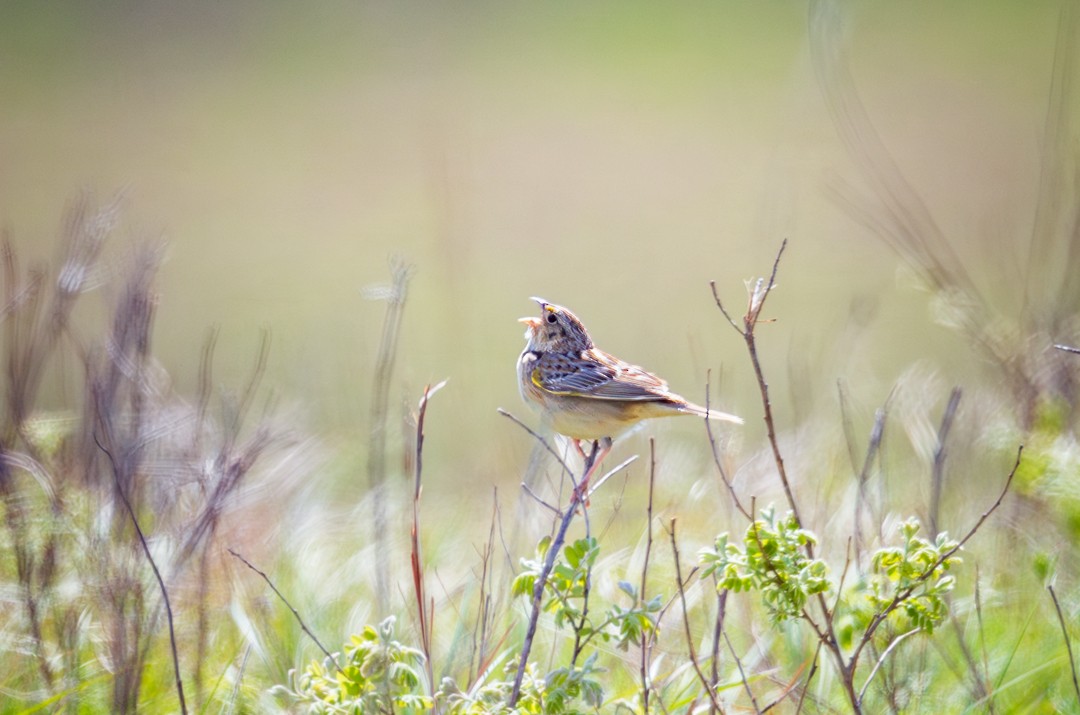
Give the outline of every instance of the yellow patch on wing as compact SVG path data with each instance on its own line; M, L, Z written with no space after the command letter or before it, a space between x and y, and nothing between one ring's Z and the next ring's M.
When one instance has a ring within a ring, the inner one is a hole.
M586 394L574 391L557 391L545 386L542 382L541 375L541 369L537 366L531 373L531 380L534 385L541 390L549 394L568 396L587 397Z

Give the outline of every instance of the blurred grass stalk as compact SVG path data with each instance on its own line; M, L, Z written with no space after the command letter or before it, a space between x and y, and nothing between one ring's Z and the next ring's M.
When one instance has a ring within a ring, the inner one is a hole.
M396 257L390 264L391 284L365 290L367 297L386 301L386 309L373 376L367 468L373 508L372 529L376 558L377 611L384 616L389 614L390 574L388 528L386 449L389 394L409 282L412 275L412 268Z
M194 685L194 706L201 711L208 697L202 675L211 642L224 622L210 617L216 536L249 473L267 453L288 443L265 417L252 427L246 419L265 367L268 339L264 336L250 380L238 398L223 397L221 411L210 409L214 332L203 349L201 394L195 407L178 398L151 348L156 299L154 284L164 249L161 241L135 243L117 272L103 271L99 261L107 237L119 223L120 198L95 209L91 196L83 195L67 211L57 273L35 265L23 276L9 240L3 247L5 394L0 436L0 496L4 509L4 540L10 545L25 627L39 679L12 671L5 685L29 684L27 699L77 712L84 706L123 714L138 710L148 669L163 664L150 661L164 610L172 630L169 592L178 591L182 623L173 653L192 651L194 658L172 658L179 710L185 710L181 664ZM56 371L63 383L66 347L72 348L82 371L78 408L70 414L49 412L39 403L43 376ZM119 283L107 328L99 335L71 318L79 297L100 284L105 274ZM110 673L111 695L106 706L86 685L98 679L88 661ZM162 599L150 585L147 559L158 576ZM189 563L196 564L192 590ZM154 691L153 699L170 697Z
M854 218L899 255L933 297L940 322L959 331L968 340L978 359L989 361L1012 391L1024 429L1032 429L1048 411L1067 409L1070 422L1075 423L1080 385L1074 363L1052 348L1056 342L1074 343L1080 332L1075 313L1080 300L1080 207L1076 192L1080 163L1076 140L1079 128L1072 112L1076 102L1077 44L1080 40L1080 9L1075 2L1062 3L1048 102L1041 141L1039 189L1024 261L1019 267L1002 263L996 267L1003 275L994 284L1009 291L1008 306L1019 308L1016 316L995 308L990 295L980 288L971 267L955 246L960 244L944 232L919 193L906 178L875 127L855 85L841 21L842 3L832 0L812 0L810 12L810 51L819 84L840 140L870 192L869 196L853 184L837 181L831 188L834 198Z

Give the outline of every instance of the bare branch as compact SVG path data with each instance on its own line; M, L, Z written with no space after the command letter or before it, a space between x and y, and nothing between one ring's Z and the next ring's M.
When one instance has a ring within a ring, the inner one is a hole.
M731 316L723 305L718 293L715 281L710 280L710 285L714 299L718 308L734 329L741 335L743 334L743 330Z
M522 489L538 503L542 506L551 511L556 517L561 518L563 515L559 509L547 502L538 495L523 481L521 484Z
M706 429L714 462L724 484L728 490L736 507L748 521L753 521L753 514L743 506L732 484L720 459L718 446L712 430L712 421L708 419L703 419ZM706 381L705 406L707 413L710 409L711 395L711 370Z
M653 540L653 504L656 464L655 438L649 437L650 453L649 486L647 509L646 513L647 519L646 544L643 562L639 594L641 604L646 602L647 575ZM649 680L648 669L650 646L654 635L642 632L640 673L642 690L643 715L649 715L649 698L651 686Z
M559 453L549 444L547 440L529 427L518 418L508 411L502 408L497 408L497 412L501 415L511 420L523 429L543 446L558 462L562 467L564 471L570 478L574 486L578 486L573 472Z
M744 318L745 330L741 331L749 353L757 381L764 410L764 420L767 428L768 438L788 504L799 525L803 527L803 522L799 513L798 506L792 491L779 445L768 387L758 355L754 331L767 296L775 286L775 278L778 270L779 262L787 244L786 238L777 253L768 282L758 281L750 296L748 309ZM808 554L813 557L813 547L807 544Z
M632 455L606 473L598 480L591 487L588 492L587 502L589 497L599 489L601 485L617 473L627 467L638 459L640 455Z
M717 699L713 684L710 684L699 664L693 643L693 638L690 628L688 612L685 595L684 583L682 579L679 552L676 537L676 518L671 518L670 526L667 530L669 535L673 552L679 598L682 606L682 616L689 657L691 663L710 700L711 705L714 710L723 713L724 711Z
M187 713L179 662L174 625L173 614L166 585L154 559L132 506L122 487L117 464L112 454L102 443L95 432L92 436L96 445L107 457L112 469L116 490L125 506L145 555L151 567L162 594L169 629L171 653L173 661L175 681L181 713Z
M520 696L520 690L539 619L545 586L558 555L562 548L568 528L579 508L585 513L587 523L587 495L577 488L575 483L575 487L572 491L569 503L563 514L557 533L548 548L543 565L534 585L530 618L508 705L511 709L515 707ZM599 455L596 444L590 454L586 455L583 474L588 475L593 465L593 461ZM508 412L498 409L499 413L511 419L547 446L546 442Z
M410 556L414 588L417 604L422 648L424 653L430 693L434 694L435 686L431 652L432 624L426 605L422 555L419 533L420 529L420 500L422 492L422 476L424 433L424 423L430 398L448 382L444 380L433 386L427 384L419 404L416 422L415 444L415 469L411 537L412 550Z
M873 636L877 629L894 610L920 585L930 578L937 569L946 561L958 552L974 535L986 520L1001 504L1010 487L1021 462L1023 446L1018 447L1016 459L1001 492L995 501L980 517L975 524L955 546L944 553L924 571L922 576L918 578L908 587L896 593L888 605L877 613L871 620L860 641L854 650L849 661L853 665L857 663L860 653Z
M1080 702L1080 681L1078 681L1076 665L1066 624L1058 599L1052 585L1048 585L1047 588L1053 601L1065 642L1069 658L1071 675L1078 702Z
M740 674L740 678L743 685L752 702L755 712L760 714L762 712L750 687L740 660L736 653L734 648L726 631L722 631L726 643L731 653Z
M292 612L303 632L309 636L341 675L347 677L334 656L329 652L306 624L295 607L285 597L277 588L267 574L253 565L250 561L231 548L227 548L228 552L243 563L250 569L261 576L274 593L286 606Z
M859 692L858 699L860 705L863 699L867 688L875 675L889 654L904 640L910 636L919 632L920 628L913 628L894 639L885 650L878 659Z

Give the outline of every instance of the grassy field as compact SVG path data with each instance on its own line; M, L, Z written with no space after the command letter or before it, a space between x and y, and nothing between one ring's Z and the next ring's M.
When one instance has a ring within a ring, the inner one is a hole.
M238 3L197 9L154 3L4 5L0 18L0 213L5 229L0 436L0 712L510 712L740 712L1080 712L1074 653L1079 630L1080 449L1077 444L1080 357L1053 345L1080 345L1080 230L1077 217L1076 18L1056 3L854 4L837 18L828 4L726 3L679 13L640 3L558 6ZM682 395L745 417L746 426L714 428L690 418L649 423L619 441L604 467L619 468L583 505L570 503L581 461L520 402L512 370L534 294L572 307L601 347L664 375ZM776 284L747 335L748 292L776 268Z

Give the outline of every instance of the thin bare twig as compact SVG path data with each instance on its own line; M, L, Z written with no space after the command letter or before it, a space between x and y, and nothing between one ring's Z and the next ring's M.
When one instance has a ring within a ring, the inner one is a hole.
M757 352L755 329L766 299L775 286L775 279L780 261L787 244L786 238L778 250L767 285L761 286L760 281L751 295L748 310L744 320L745 328L743 335L749 352L761 395L768 437L785 494L795 519L800 526L804 525L795 500L779 445L768 387ZM808 544L808 548L812 557L812 547Z
M572 491L570 500L564 512L555 537L549 545L543 565L534 585L530 618L508 705L511 709L515 707L520 696L520 690L539 619L544 589L556 559L562 548L569 526L580 507L585 516L586 525L588 525L587 506L587 495L577 488L577 482L567 468L575 487ZM505 410L499 409L499 413L509 418L523 428L554 453L542 438ZM591 453L585 455L585 462L583 466L583 475L588 474L598 454L598 446L595 442Z
M806 696L809 691L809 686L818 669L818 664L820 656L820 652L823 645L823 641L819 640L816 648L815 653L807 679L801 691L796 711L796 715L801 713Z
M726 631L724 631L723 635L726 643L739 671L741 681L750 699L756 713L762 713L755 696L748 682L745 672Z
M1075 354L1080 354L1080 348L1073 347L1060 344L1053 344L1056 349Z
M859 702L861 703L865 695L867 688L875 675L889 654L904 640L910 636L919 632L920 628L913 628L894 639L885 650L878 659L859 692L858 697Z
M479 582L480 586L477 613L477 624L474 628L473 635L472 653L470 659L469 675L465 682L471 687L473 683L473 660L475 656L478 674L482 669L486 654L491 607L490 582L493 578L494 567L493 560L495 545L495 532L498 513L498 494L496 486L493 490L493 506L488 538L481 553L482 568ZM479 638L477 641L477 631L479 631Z
M563 458L548 442L548 441L511 413L503 408L497 408L497 412L501 415L508 418L523 429L545 448L548 452L554 456L565 472L570 478L575 487L577 486L575 475Z
M714 625L713 640L710 663L710 674L713 682L719 682L719 647L721 635L727 636L724 630L724 626L726 615L726 604L728 596L730 592L727 588L718 591L717 596L717 611Z
M643 563L639 593L640 597L640 602L644 604L647 600L646 592L647 586L647 575L653 540L653 502L656 466L655 439L651 436L649 440L650 452L649 487L648 492L646 545ZM653 634L642 632L640 673L642 688L643 715L649 715L649 704L650 686L648 670L649 656Z
M616 474L627 467L638 459L640 455L632 455L607 472L599 479L595 483L591 485L588 491L588 497L591 497L600 487L604 483Z
M576 513L579 506L584 507L584 496L579 490L574 489L556 535L550 544L541 571L534 585L529 623L508 705L512 709L516 706L528 659L537 627L545 585L553 567L556 558L563 545L568 528Z
M950 613L950 623L955 633L963 660L966 665L973 684L973 701L980 702L989 694L978 666L964 636L963 628L955 614ZM989 703L988 712L993 712L992 703Z
M297 610L278 589L266 573L256 567L244 557L233 549L228 547L228 552L243 563L250 569L261 576L275 594L293 614L304 633L308 635L324 654L340 674L347 677L335 658L325 647L304 621Z
M712 430L711 420L705 419L704 421L710 445L714 463L736 507L748 521L753 521L753 515L742 504L729 478L720 458L718 446ZM711 394L711 371L707 374L705 402L706 412L710 410ZM719 298L717 300L719 306Z
M1008 475L1005 483L995 502L986 510L982 513L977 521L955 547L942 556L940 561L943 561L951 556L961 549L966 542L970 540L986 520L1001 504L1009 489L1019 467L1021 462L1023 450L1023 445L1020 445L1013 465Z
M433 695L436 688L434 677L431 653L431 643L434 611L429 614L426 604L421 546L419 537L420 525L420 500L422 492L422 465L424 436L424 423L430 398L448 382L444 380L433 386L429 384L425 388L419 404L416 423L415 467L411 537L411 552L410 557L415 595L417 601L421 640L421 645L425 658L425 665L430 693Z
M1052 585L1048 585L1047 588L1053 601L1065 642L1069 658L1070 666L1070 672L1078 703L1080 703L1080 681L1078 681L1077 670L1070 639L1063 614L1057 597Z
M743 329L739 327L738 323L731 316L723 305L718 293L715 280L710 280L709 284L716 303L718 307L731 326L741 335L743 334Z
M125 506L145 555L151 567L162 594L169 629L171 653L174 667L175 680L181 713L187 713L175 634L173 614L166 585L154 559L133 508L121 485L118 466L112 454L101 442L95 431L92 436L96 445L106 456L111 466L117 492Z
M682 579L679 552L676 537L676 518L671 518L670 526L667 530L669 535L673 552L679 598L682 606L682 617L687 645L689 658L692 665L709 698L712 708L720 713L724 712L717 698L713 684L710 684L699 664L693 642L693 638L690 628L688 612L685 595L684 583Z
M1018 448L1016 458L1000 494L995 501L980 517L975 524L955 546L944 553L924 571L922 576L918 578L908 587L898 592L886 607L878 612L871 620L860 641L856 646L849 661L852 665L856 663L861 652L873 636L877 629L894 610L921 584L926 580L946 561L958 552L974 535L986 520L1001 504L1011 485L1022 459L1023 445Z
M767 297L776 285L775 281L780 261L787 244L787 239L783 239L775 258L767 284L760 278L755 284L750 293L747 311L743 319L743 328L740 329L724 307L713 283L714 299L719 309L740 334L746 343L761 395L768 438L788 504L799 525L803 525L792 490L778 442L768 385L763 372L757 350L755 330ZM807 546L812 558L812 547Z
M534 492L525 482L521 482L520 487L539 504L553 513L554 516L561 518L563 515L558 508L550 504Z

